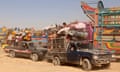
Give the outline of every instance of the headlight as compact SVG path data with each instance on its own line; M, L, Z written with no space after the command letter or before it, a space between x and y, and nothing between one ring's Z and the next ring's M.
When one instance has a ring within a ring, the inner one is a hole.
M115 58L115 56L116 55L112 54L112 58Z
M98 56L94 55L93 58L94 59L98 59Z

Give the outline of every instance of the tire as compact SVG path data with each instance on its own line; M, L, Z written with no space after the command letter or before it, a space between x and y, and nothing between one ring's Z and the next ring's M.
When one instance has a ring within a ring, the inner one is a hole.
M39 59L39 58L38 54L34 53L32 55L31 53L31 57L30 55L32 61L38 61Z
M61 63L59 57L54 57L52 61L53 65L57 66L61 65Z
M13 58L16 57L16 53L14 51L10 51L9 54L9 56Z
M90 61L90 60L86 58L84 59L83 59L82 63L82 67L83 69L88 71L91 70L92 70L93 66Z

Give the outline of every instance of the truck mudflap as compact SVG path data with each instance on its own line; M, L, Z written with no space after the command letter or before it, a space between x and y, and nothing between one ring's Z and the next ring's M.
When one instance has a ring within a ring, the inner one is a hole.
M62 63L67 63L67 57L60 57L61 64Z

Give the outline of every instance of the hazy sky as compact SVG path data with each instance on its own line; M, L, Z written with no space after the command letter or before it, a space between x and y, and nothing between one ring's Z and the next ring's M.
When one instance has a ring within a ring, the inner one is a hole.
M66 22L68 23L72 21L78 20L79 21L85 21L89 20L87 18L83 12L80 6L80 1L82 0L0 0L0 27L4 26L9 27L23 27L21 28L28 27L34 27L38 29L52 24L62 24L62 22ZM120 0L103 0L105 8L106 7L111 7L115 6L120 7ZM96 2L99 0L85 0L83 1L90 2Z

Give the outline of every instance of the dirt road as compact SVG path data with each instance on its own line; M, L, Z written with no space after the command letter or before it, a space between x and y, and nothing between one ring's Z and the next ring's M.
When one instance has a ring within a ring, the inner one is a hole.
M53 66L52 63L49 63L45 61L39 62L41 61L37 62L34 62L28 59L20 58L11 58L7 56L7 54L2 51L0 51L0 72L87 72L87 71L82 70L80 67L67 65L61 66ZM120 63L112 63L111 67L109 68L111 69L96 69L90 72L120 72Z

